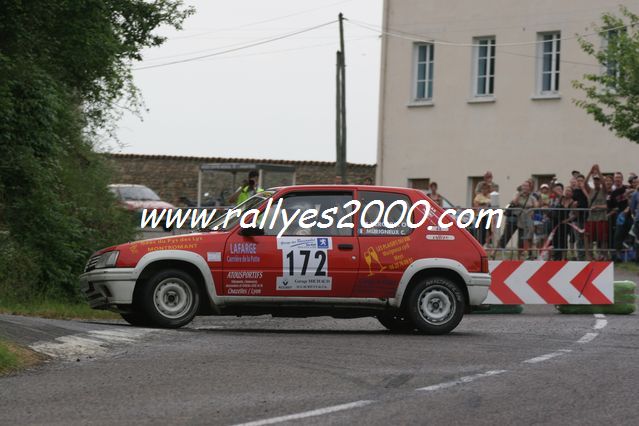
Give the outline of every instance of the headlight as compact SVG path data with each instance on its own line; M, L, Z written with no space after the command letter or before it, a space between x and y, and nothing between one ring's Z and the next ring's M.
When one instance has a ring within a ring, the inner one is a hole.
M112 251L101 254L99 258L95 265L95 269L115 267L116 262L119 255L119 251Z

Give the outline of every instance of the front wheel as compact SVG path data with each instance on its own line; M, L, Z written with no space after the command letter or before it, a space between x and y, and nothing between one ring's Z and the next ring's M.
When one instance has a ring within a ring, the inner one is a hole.
M412 290L409 297L407 309L408 315L415 325L417 329L423 333L437 335L449 333L461 322L465 308L466 303L461 285L447 278L441 277L428 277L417 284Z
M131 325L141 327L146 327L151 325L149 320L146 315L140 312L128 312L126 313L120 313L121 317L127 322Z
M198 287L192 276L183 271L174 269L160 271L147 280L143 287L142 298L142 306L151 323L156 326L168 328L179 328L189 323L194 317L198 310L200 299Z

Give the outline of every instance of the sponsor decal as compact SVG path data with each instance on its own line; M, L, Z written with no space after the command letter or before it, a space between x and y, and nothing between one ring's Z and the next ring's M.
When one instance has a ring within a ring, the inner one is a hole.
M444 235L426 235L426 239L431 240L442 241L446 241L455 240L455 236L453 235L446 234Z
M230 254L238 254L243 255L247 254L249 255L253 255L257 253L257 244L248 242L239 242L237 243L230 243Z
M448 229L435 225L430 225L432 226L428 226L427 229L428 231L437 232L444 232L448 231Z
M321 249L328 250L332 249L332 238L328 237L282 237L277 239L277 245L278 249Z
M226 262L233 263L257 263L261 261L261 260L260 256L242 255L244 256L227 256L226 258Z
M332 239L328 237L283 237L277 239L278 249L282 249L282 276L276 277L276 290L332 290L332 280L328 272L328 250L332 250Z
M375 227L370 229L360 228L359 233L361 235L384 236L388 235L389 236L400 236L405 235L409 232L407 229L387 228L379 228Z
M186 236L184 237L178 237L155 240L145 240L134 243L135 245L143 248L147 253L150 252L162 250L193 250L199 248L199 243L203 240L203 236ZM137 252L137 246L134 250Z
M407 256L407 252L410 248L411 237L404 236L376 246L372 246L364 251L364 259L368 266L369 273L368 276L371 277L380 272L386 270L393 271L405 268L415 260L411 257Z
M220 262L222 259L221 252L207 252L207 261L210 262Z
M263 272L251 271L229 271L227 274L227 279L261 279L263 276Z
M230 271L226 273L225 287L227 295L242 295L249 296L262 294L263 285L261 281L264 274L262 271Z

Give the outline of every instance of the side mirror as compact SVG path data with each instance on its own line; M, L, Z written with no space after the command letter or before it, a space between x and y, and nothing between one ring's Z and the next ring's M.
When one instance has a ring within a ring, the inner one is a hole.
M239 235L246 236L261 236L265 235L264 229L257 227L251 227L249 228L243 228L239 231Z

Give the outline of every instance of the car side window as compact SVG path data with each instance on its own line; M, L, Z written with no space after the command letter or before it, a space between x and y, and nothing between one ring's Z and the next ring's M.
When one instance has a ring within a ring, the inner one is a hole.
M359 191L358 195L358 199L361 203L360 216L358 227L358 235L363 237L386 236L398 236L409 235L413 229L407 226L406 218L411 206L411 202L408 196L404 194L392 192L370 191ZM385 218L388 225L397 225L395 226L387 226L384 222Z
M352 193L336 192L323 193L319 192L310 193L306 192L303 193L294 193L284 196L281 210L276 213L275 209L277 202L273 204L266 217L264 229L265 235L276 236L285 226L283 210L288 221L295 215L295 218L284 231L283 236L350 236L354 235L353 216L354 206L347 204L353 200ZM300 218L304 212L309 212L303 222L307 224L313 224L313 226L303 227ZM339 222L345 225L351 225L351 227L338 227Z

